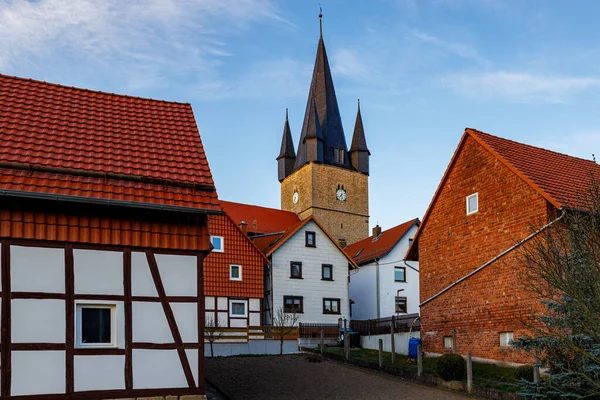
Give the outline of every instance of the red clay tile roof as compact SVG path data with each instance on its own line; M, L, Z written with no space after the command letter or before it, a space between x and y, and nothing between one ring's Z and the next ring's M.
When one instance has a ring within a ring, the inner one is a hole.
M413 219L382 232L378 239L373 241L374 237L371 236L360 241L354 243L346 247L345 252L359 265L361 265L383 256L393 249L393 248L408 231L413 225L419 225L419 219Z
M463 136L450 162L426 212L422 222L413 242L407 253L407 260L418 260L418 238L428 219L429 212L435 202L446 179L467 137L471 137L480 144L534 189L556 208L584 208L584 203L583 199L589 186L600 178L600 166L593 161L583 159L502 138L467 127Z
M238 226L242 221L247 223L248 232L256 233L260 234L265 233L269 233L282 232L293 226L297 225L300 220L295 213L287 211L265 207L225 201L221 201L221 207L233 220Z
M600 174L600 166L593 161L579 158L524 144L501 138L473 129L467 128L466 132L496 156L503 161L515 172L541 194L556 207L580 208L585 205L581 202L592 181L592 177L598 178Z
M22 191L32 193L57 194L105 200L117 200L211 210L219 210L217 196L209 167L190 105L86 90L0 74L0 190Z
M252 237L252 240L258 249L260 249L264 253L266 253L267 249L277 241L284 236L285 232L279 232L277 233L260 235Z

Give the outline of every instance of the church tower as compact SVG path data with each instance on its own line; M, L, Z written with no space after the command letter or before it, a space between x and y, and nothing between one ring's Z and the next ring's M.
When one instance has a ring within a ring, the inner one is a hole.
M369 236L368 186L370 152L367 147L359 104L351 146L348 150L322 33L321 15L320 14L321 31L302 129L297 151L295 153L286 110L286 116L280 153L278 157L278 177L281 184L281 209L297 213L303 219L313 215L322 223L329 234L343 246L356 242Z

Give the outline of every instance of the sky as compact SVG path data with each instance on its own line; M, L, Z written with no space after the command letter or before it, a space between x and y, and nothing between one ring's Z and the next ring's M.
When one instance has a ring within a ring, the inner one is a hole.
M221 199L278 208L280 203L277 161L287 107L295 145L298 141L319 37L319 4L323 9L323 32L348 145L353 131L358 98L371 157L369 185L371 227L378 223L386 229L416 217L422 218L466 127L472 127L502 137L588 159L600 154L600 27L597 23L600 1L582 0L576 3L552 0L292 0L0 0L0 73L109 92L191 103L219 195Z

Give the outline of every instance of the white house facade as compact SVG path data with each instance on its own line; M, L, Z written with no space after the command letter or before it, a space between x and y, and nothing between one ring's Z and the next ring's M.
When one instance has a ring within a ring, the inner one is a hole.
M346 248L347 254L354 259L359 266L359 270L351 272L349 288L349 295L353 302L352 307L352 320L363 320L389 317L393 315L399 316L410 314L419 313L419 283L418 262L403 262L409 246L416 233L419 224L418 220L412 220L386 231L378 232L376 227L373 236L351 245Z
M339 246L323 229L315 219L311 217L302 222L299 226L280 236L273 245L265 250L270 262L265 273L265 288L268 294L265 298L265 323L271 324L273 315L281 308L288 313L297 313L299 323L338 323L339 319L348 319L350 315L348 287L349 270L356 267Z

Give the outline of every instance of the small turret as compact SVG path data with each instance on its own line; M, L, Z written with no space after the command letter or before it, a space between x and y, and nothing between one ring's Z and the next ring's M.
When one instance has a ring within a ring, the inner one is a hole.
M369 160L370 152L367 147L361 113L360 106L360 100L359 100L356 120L352 142L349 153L352 166L359 172L369 175Z
M288 110L286 108L286 117L283 134L280 153L277 158L278 166L278 178L280 182L282 181L294 171L294 165L296 161L296 156L294 148L293 141L289 124L288 114Z

